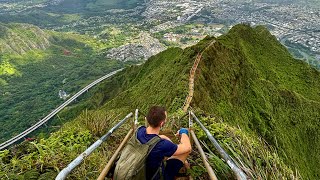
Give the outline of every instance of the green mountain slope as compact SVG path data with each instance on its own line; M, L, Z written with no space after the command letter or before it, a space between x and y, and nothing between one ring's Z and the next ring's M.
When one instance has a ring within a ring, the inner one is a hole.
M239 126L246 130L256 132L277 149L291 167L296 167L304 178L309 179L318 179L320 175L318 170L320 158L319 154L320 142L320 73L303 62L293 59L286 49L263 27L257 27L253 29L247 26L242 25L238 25L231 30L228 34L219 38L217 43L212 46L205 54L199 66L199 74L196 78L193 106L201 109L208 114L212 113L224 118L224 120L234 126Z
M1 142L26 129L43 117L49 112L63 102L59 97L59 90L64 90L69 94L73 94L89 83L115 69L122 67L123 63L113 60L108 60L99 54L105 45L90 37L69 33L60 33L51 31L43 30L33 25L12 23L14 24L0 24L1 33L0 42L0 125L0 140Z
M137 108L144 112L152 105L157 104L167 106L171 120L182 114L181 110L188 92L189 72L198 53L202 52L214 39L217 41L204 52L195 77L195 87L194 98L191 105L204 123L220 142L235 159L240 159L247 167L249 176L254 179L287 179L301 176L305 179L317 179L319 162L319 111L320 73L305 64L292 58L284 47L276 41L274 37L262 27L251 28L245 25L237 25L228 34L217 39L207 37L196 45L185 49L172 48L152 57L145 64L130 67L104 82L90 92L91 98L60 113L60 118L69 120L76 117L72 122L65 124L61 130L53 134L48 138L42 138L32 143L24 143L14 149L0 153L2 171L0 175L17 178L34 176L38 178L53 177L57 174L57 169L62 169L91 143L105 133L121 117ZM92 179L96 178L121 138L126 132L126 126L95 152L78 168L68 177L72 179L87 178ZM210 155L210 162L215 168L220 179L229 179L233 177L224 162L216 155ZM190 172L195 176L203 175L204 171L195 156L192 162L195 168ZM203 141L205 136L196 128L197 134ZM19 175L14 174L21 171Z
M319 154L320 140L320 72L303 62L292 58L287 49L278 42L275 37L270 34L267 29L261 26L254 28L244 25L238 25L231 29L227 35L219 37L214 45L204 52L196 74L194 99L191 105L208 114L215 114L224 119L226 123L232 126L238 126L248 132L254 132L265 139L269 144L274 146L287 164L299 171L304 178L315 179L320 176L318 169L320 158ZM160 104L165 105L173 112L182 106L187 93L188 72L197 53L201 52L213 39L207 38L194 47L185 49L183 52L173 49L164 52L155 57L150 59L149 63L159 58L153 70L142 76L138 68L134 68L136 75L131 74L124 79L133 83L129 86L124 86L122 91L114 98L103 106L106 110L127 107L128 110L138 107L146 111L151 104ZM183 60L172 69L169 62L176 63L176 59L181 57L181 53L190 55L182 56ZM189 66L184 71L179 68L182 63ZM183 72L184 76L178 77L173 74L179 72ZM180 86L184 87L180 93L175 93ZM137 73L144 78L135 78ZM143 68L149 67L148 62ZM176 85L170 86L172 81ZM110 83L105 87L112 87ZM180 81L184 83L175 83Z
M41 49L46 49L50 44L49 39L49 35L39 28L35 26L27 24L0 24L0 53L20 54L24 54L28 51L30 50Z

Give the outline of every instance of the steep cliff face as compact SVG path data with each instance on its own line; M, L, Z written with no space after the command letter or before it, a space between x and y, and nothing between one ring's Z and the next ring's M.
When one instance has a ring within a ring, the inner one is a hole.
M256 133L263 138L277 149L289 165L298 169L303 177L307 179L317 179L320 175L318 170L320 159L319 153L320 143L320 73L306 64L291 57L287 50L264 28L259 26L254 28L244 25L238 25L231 29L228 34L218 38L217 42L213 45L204 53L203 58L199 65L195 83L195 93L192 106L199 108L209 114L215 114L223 118L228 123Z

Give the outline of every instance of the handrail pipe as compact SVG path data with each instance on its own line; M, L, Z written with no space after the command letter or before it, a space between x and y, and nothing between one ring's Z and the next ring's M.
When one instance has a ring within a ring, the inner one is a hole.
M211 180L218 180L214 171L210 165L206 156L197 138L197 137L194 132L192 128L193 128L193 124L192 119L190 114L190 110L189 112L189 123L190 135L192 138L199 152L206 169L207 169L208 174Z
M222 157L227 163L233 172L235 173L238 180L246 180L247 178L247 177L243 171L235 164L231 158L219 144L217 141L209 131L209 130L205 128L205 127L195 115L192 111L190 111L192 116L195 120L200 126L201 128L205 133L209 139L213 144L214 146Z
M61 171L60 172L55 179L56 180L64 180L71 171L75 168L88 156L97 148L117 129L129 119L133 114L131 111L124 119L123 119L111 129L108 132L108 133L103 136L93 144L80 155L75 159L65 168Z

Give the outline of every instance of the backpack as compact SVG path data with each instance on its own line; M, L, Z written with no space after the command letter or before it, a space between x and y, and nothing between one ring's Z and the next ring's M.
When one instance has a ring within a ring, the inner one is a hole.
M150 152L161 139L158 135L154 137L146 143L144 144L140 143L140 142L137 137L138 130L139 128L136 131L134 136L132 136L123 150L119 159L116 165L114 174L113 176L113 180L142 180L146 179L146 160ZM155 174L152 179L154 178L156 174ZM158 169L157 174L159 171Z

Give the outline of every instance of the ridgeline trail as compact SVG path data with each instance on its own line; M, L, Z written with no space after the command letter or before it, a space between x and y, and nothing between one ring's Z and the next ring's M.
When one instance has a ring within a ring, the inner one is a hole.
M192 100L194 92L194 86L195 74L199 63L200 63L202 56L203 53L212 45L217 41L214 40L212 41L211 41L209 45L203 50L198 54L190 71L189 82L189 89L188 96L187 96L182 109L183 109L184 112L187 112L188 109Z
M192 124L193 118L200 126L214 146L218 151L220 155L227 163L234 172L237 179L242 180L248 179L242 171L231 159L229 156L221 147L211 134L202 124L192 111L188 111L191 102L193 97L194 91L194 84L196 71L201 59L204 52L216 42L215 40L212 40L201 52L197 54L192 67L190 71L189 79L189 83L188 94L185 100L184 104L182 108L185 114L180 120L184 117L189 117L189 125L190 135L194 143L194 145L199 153L207 171L209 179L216 180L217 178L213 169L208 162L208 158L205 154L199 142L197 137L193 131ZM72 102L78 97L100 82L112 76L123 69L119 69L108 74L96 80L78 92L50 113L45 117L29 128L23 132L1 144L0 146L0 150L4 149L8 147L21 139L37 129L52 118L64 108ZM130 118L134 113L130 113L115 126L111 129L103 136L80 155L75 159L66 167L61 171L56 178L56 180L62 180L67 178L68 174L82 162L88 156L105 141L107 140L110 135ZM110 169L115 160L117 156L125 145L137 126L138 122L138 108L135 114L135 118L134 127L130 129L126 136L108 163L105 168L101 173L98 179L104 179L106 175ZM171 127L167 126L161 134L165 135L179 143L175 137ZM194 179L189 175L185 171L191 167L185 166L185 168L182 168L184 176L177 178L181 180L186 179Z
M192 99L194 91L194 81L195 75L199 62L201 61L202 55L206 50L217 41L213 40L198 54L190 71L189 82L189 92L186 98L186 100L183 106L184 113L186 114L179 118L180 122L184 118L189 117L189 125L190 135L193 141L196 148L199 153L204 164L208 174L208 178L214 180L218 180L213 169L208 162L208 158L204 152L199 142L197 137L193 131L193 118L199 124L201 128L205 133L214 146L218 151L221 157L225 160L232 170L238 180L246 180L247 178L241 169L234 163L226 152L222 148L212 135L202 124L192 111L187 112L190 106ZM69 165L62 170L60 172L56 178L56 180L62 180L66 179L69 174L79 165L83 162L86 157L88 156L97 148L118 128L134 114L130 113L107 133L94 143L69 164ZM136 109L134 119L134 124L125 137L100 174L97 180L103 180L111 169L115 162L118 156L127 143L129 139L132 135L138 124L138 116L140 110ZM162 135L165 135L174 141L179 143L175 137L172 127L174 125L174 121L171 120L171 128L168 123L161 132ZM194 179L189 175L185 173L182 177L176 178L181 180L186 179ZM185 164L185 168L181 169L186 172L190 167Z

